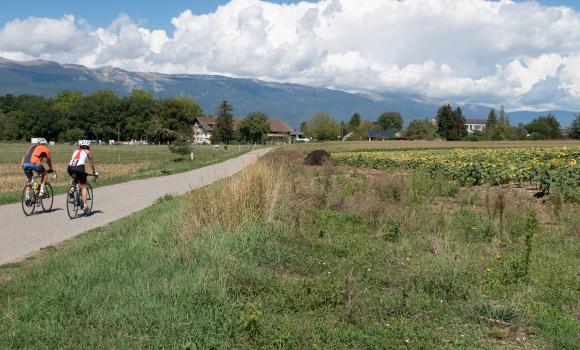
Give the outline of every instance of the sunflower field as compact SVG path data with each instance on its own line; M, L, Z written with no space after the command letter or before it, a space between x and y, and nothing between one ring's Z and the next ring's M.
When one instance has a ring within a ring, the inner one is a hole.
M529 184L537 186L539 190L547 194L558 188L563 189L580 197L580 147L560 147L556 148L489 148L420 149L377 151L345 152L334 153L333 157L345 165L360 167L368 167L380 169L392 168L397 169L424 169L431 173L439 172L450 179L458 180L461 185L479 185L486 183L493 185L497 185L510 183Z

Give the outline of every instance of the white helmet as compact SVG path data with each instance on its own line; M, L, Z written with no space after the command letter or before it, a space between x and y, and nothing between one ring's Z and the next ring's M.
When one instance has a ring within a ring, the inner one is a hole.
M91 141L89 140L79 140L78 145L79 143L79 147L90 147L91 143Z
M44 138L38 138L37 140L37 144L42 145L47 145L48 143L46 139Z

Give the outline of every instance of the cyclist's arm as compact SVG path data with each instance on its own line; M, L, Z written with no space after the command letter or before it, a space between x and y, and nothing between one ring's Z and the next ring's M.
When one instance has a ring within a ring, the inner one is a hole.
M87 151L87 156L89 160L90 165L92 169L93 174L98 175L98 174L95 169L95 164L93 156L91 151Z
M49 170L52 170L53 168L51 157L51 155L50 148L46 147L46 160L49 167Z

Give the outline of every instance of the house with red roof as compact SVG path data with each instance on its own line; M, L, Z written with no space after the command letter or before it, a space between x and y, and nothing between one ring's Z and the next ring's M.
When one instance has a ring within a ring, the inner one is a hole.
M213 117L196 117L193 123L194 143L199 144L211 144L211 135L217 122L217 118ZM293 129L284 121L276 119L269 119L269 123L270 129L267 137L271 140L277 140L283 142L289 141L292 136ZM233 130L236 131L240 128L243 118L237 118L233 118Z

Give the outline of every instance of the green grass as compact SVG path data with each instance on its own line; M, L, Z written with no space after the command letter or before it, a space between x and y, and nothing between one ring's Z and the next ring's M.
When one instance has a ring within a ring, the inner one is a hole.
M178 156L170 152L167 146L163 145L95 145L90 148L99 162L108 164L113 163L118 164L153 161L157 160L162 161L177 159ZM19 163L30 146L29 144L21 143L0 143L0 164L5 163ZM74 150L77 148L76 145L62 144L50 146L54 163L63 162L68 162ZM212 147L203 146L199 146L205 148L209 149Z
M134 215L60 245L22 263L5 265L0 270L0 348L121 348L254 349L258 348L341 349L525 348L574 349L579 342L578 301L578 206L562 207L557 223L529 201L505 202L504 231L500 233L496 202L507 198L479 189L459 189L456 184L420 173L414 175L380 172L365 173L337 167L308 168L298 164L303 155L276 151L262 166L184 197L163 197L157 204ZM527 274L521 274L527 247L532 246Z
M210 146L198 146L194 148L194 159L183 158L170 152L166 146L151 145L153 146L95 146L93 149L98 171L100 166L105 165L121 168L129 164L141 164L137 171L122 175L108 174L106 178L101 177L98 182L92 182L93 187L105 186L145 178L163 176L195 169L236 157L251 150L253 146L231 146L227 151L222 148L217 150ZM0 144L0 162L19 164L19 159L26 151L28 145L18 144ZM51 148L54 152L54 161L61 163L68 162L74 148L68 145L60 145ZM68 189L68 175L64 166L57 167L59 180L66 179L58 184L52 184L56 194L65 193ZM0 205L19 202L21 198L21 190L0 192ZM26 177L22 174L23 184ZM105 175L101 169L101 175Z

